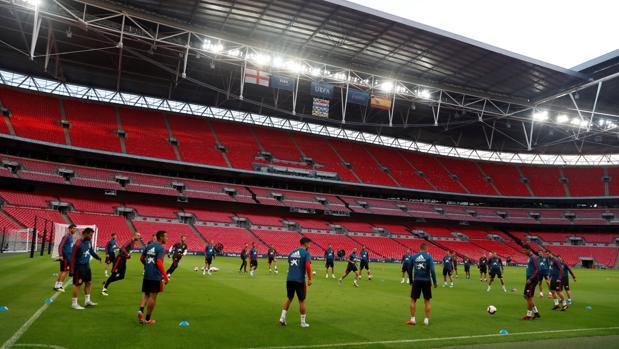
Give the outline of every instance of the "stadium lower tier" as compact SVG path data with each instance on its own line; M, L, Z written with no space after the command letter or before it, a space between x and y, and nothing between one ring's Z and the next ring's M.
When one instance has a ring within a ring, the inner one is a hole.
M51 162L0 154L0 158L7 168L0 168L0 178L37 183L54 183L73 187L116 191L122 193L143 193L177 198L181 197L191 200L214 200L229 203L242 203L278 207L286 207L314 211L335 211L339 212L404 217L417 217L458 221L524 224L612 225L618 223L619 209L613 208L596 208L562 209L539 208L531 209L431 203L391 199L382 199L297 191L254 186L247 186L177 177L171 177L74 165L65 163ZM7 190L2 192L5 200L17 205L33 207L48 207L52 197L15 194ZM83 200L77 197L72 199L71 203L76 210L87 210L102 213L114 213L112 209L103 202L111 199L102 198ZM132 208L140 215L164 218L176 218L176 212L166 207L158 207L154 204L144 205L137 202ZM373 227L365 225L351 228L355 232L373 232ZM450 231L444 231L447 237L453 237ZM65 200L62 196L54 200ZM439 235L438 229L433 235Z
M166 249L185 235L190 252L202 253L207 242L223 243L225 254L238 254L247 245L255 244L260 254L264 255L269 247L275 248L280 255L284 255L297 246L300 238L305 235L314 241L313 254L320 257L330 245L335 251L344 250L347 255L354 248L367 247L372 259L399 259L407 250L418 251L421 243L426 242L436 259L440 260L447 250L453 250L462 258L467 257L476 262L482 254L494 252L505 259L509 257L514 263L526 263L526 257L517 241L526 241L532 238L544 248L560 253L572 266L589 260L596 264L613 267L617 260L619 234L606 233L520 232L503 232L482 228L468 228L464 229L446 224L428 224L420 225L407 220L398 221L370 215L346 219L339 217L315 216L311 219L280 214L267 213L264 209L233 207L227 211L222 209L221 205L205 207L188 205L178 206L164 200L146 200L135 198L118 200L94 198L91 202L86 194L78 194L74 197L63 194L62 201L71 205L54 208L50 204L61 199L56 195L17 192L3 190L0 194L4 203L0 209L0 230L8 234L17 229L34 228L36 223L40 241L44 229L49 233L53 222L83 225L97 225L99 233L97 244L100 249L109 240L112 233L116 233L119 241L127 241L134 232L140 232L144 241L150 240L153 233L159 230L168 231L169 240ZM573 246L574 241L578 241L582 245ZM180 216L192 218L183 221Z

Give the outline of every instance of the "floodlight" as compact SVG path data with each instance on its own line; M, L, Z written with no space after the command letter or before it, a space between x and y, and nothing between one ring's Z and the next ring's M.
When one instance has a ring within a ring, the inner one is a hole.
M268 65L271 61L271 56L267 54L257 54L253 56L253 58L254 62L259 65Z
M383 82L380 86L380 89L385 92L390 92L392 91L394 87L394 83L390 81L385 81L387 82Z
M321 69L319 68L311 68L310 73L313 76L319 76L321 73Z
M241 51L237 49L230 49L232 50L228 50L227 53L230 56L235 57L239 57L241 55Z
M569 121L569 117L565 114L559 114L556 118L556 122L560 124L561 124L565 123Z
M422 90L418 92L418 96L424 99L428 99L432 96L431 95L430 91L426 89L422 89Z
M303 70L303 66L298 62L290 60L285 63L285 67L290 71L296 73L301 73Z
M284 65L284 59L281 57L278 56L273 58L273 66L276 68L282 68Z
M538 111L533 113L533 119L537 121L544 121L548 120L549 116L547 111Z

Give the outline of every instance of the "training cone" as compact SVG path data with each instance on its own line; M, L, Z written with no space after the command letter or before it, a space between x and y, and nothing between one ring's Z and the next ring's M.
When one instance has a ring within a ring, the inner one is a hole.
M588 310L592 310L592 306L586 306L585 309Z
M510 333L507 331L507 330L503 329L499 331L499 334L506 335Z
M7 306L0 306L0 312L4 312L9 310Z
M49 298L45 300L45 304L49 304L53 303L53 300L50 298Z
M189 326L189 322L185 321L181 321L179 324L180 327L187 327Z

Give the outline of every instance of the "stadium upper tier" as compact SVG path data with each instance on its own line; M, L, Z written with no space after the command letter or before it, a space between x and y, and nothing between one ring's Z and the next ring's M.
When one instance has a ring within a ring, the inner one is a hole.
M255 171L334 181L464 195L530 197L600 197L619 196L619 167L555 167L485 162L444 157L302 133L203 118L169 114L159 111L139 109L45 96L0 87L0 100L10 113L0 121L0 132L4 134L75 147L238 170Z
M574 225L616 225L619 217L619 208L573 208L567 209L499 207L434 203L393 199L384 199L299 191L207 181L178 177L169 177L125 171L81 166L71 164L51 162L0 154L0 159L5 167L0 167L0 178L27 181L39 184L69 185L77 188L91 188L107 190L114 190L118 193L138 193L154 195L158 197L173 198L184 197L192 202L214 202L251 204L255 207L296 209L318 214L324 212L348 215L377 215L458 221L516 224ZM132 207L140 214L156 217L175 218L177 213L155 206L138 206ZM75 208L87 207L94 212L109 212L109 208L101 207L101 202L90 197L76 198L72 203ZM20 195L10 198L22 205L43 208L49 207L51 199L45 198L32 199L27 196ZM373 231L367 227L355 226L353 231L362 232Z

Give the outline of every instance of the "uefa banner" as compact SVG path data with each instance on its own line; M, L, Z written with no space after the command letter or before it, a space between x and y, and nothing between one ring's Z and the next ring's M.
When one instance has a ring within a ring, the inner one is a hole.
M313 102L312 115L315 116L319 117L328 118L329 114L329 107L330 101L326 99L317 98L313 98Z
M333 98L333 93L334 85L326 83L314 81L312 81L311 84L311 95L317 97L329 99Z

